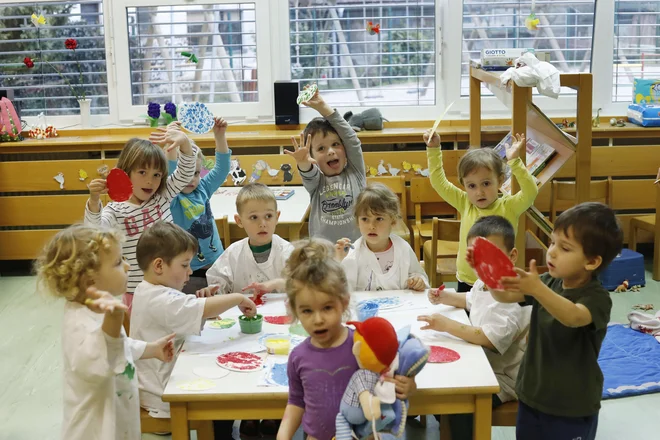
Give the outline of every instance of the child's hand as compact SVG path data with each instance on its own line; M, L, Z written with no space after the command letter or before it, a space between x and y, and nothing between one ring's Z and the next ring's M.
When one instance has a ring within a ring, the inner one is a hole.
M166 152L168 152L178 146L184 154L190 155L192 151L190 139L188 137L180 128L179 124L172 123L166 128L160 127L150 135L149 140L154 143L163 146Z
M525 272L522 268L514 268L519 277L501 277L500 282L506 292L521 292L533 296L539 287L544 285L543 284L540 279L536 266L536 261L531 259L530 264L529 272Z
M351 244L351 240L347 238L342 238L336 241L335 248L335 259L340 262L346 257L350 250L350 249L354 249L353 245Z
M240 311L246 316L250 318L255 316L256 314L256 306L254 302L250 299L248 297L244 297L244 298L238 306Z
M440 142L441 142L439 134L431 129L428 129L423 135L423 139L427 146L431 148L436 148L440 147Z
M214 117L214 124L213 131L215 136L224 136L226 132L228 126L228 122L222 118Z
M93 179L88 185L90 193L90 199L93 203L98 204L101 194L107 194L108 191L106 179Z
M306 140L304 139L304 135L302 132L300 135L300 142L299 144L295 137L291 138L294 149L294 151L284 150L284 154L285 153L295 159L299 167L304 171L309 171L316 162L310 155L311 147L311 135L308 135Z
M508 161L519 158L521 153L526 146L526 139L524 134L516 134L513 136L514 140L513 145L505 144L506 156Z
M176 335L177 334L173 333L169 335L152 342L155 346L154 357L164 362L171 362L174 358L174 343L173 341Z
M407 280L407 284L408 288L409 289L420 292L425 290L426 286L425 282L423 278L419 276L412 276Z
M84 298L82 301L85 306L95 313L106 313L111 314L122 313L129 308L119 300L106 291L98 290L95 286L91 286L86 290Z
M447 324L450 320L450 319L441 314L435 314L431 315L424 315L418 316L417 320L428 323L420 329L422 330L434 330L440 332L444 332L447 328Z
M252 291L253 295L257 296L272 292L275 290L274 283L271 281L267 281L263 283L254 282L243 288L241 292Z
M314 109L320 113L324 117L329 115L333 113L333 109L324 101L320 94L320 92L317 87L317 90L312 98L307 101L301 103L304 105Z
M446 297L446 295L444 291L444 284L441 288L435 289L429 289L428 295L427 295L429 300L431 304L436 305L440 304L444 304L444 300Z
M474 268L475 267L474 254L474 248L473 246L469 246L466 251L466 260L470 266L470 267Z
M204 288L196 291L196 296L199 298L204 298L211 297L215 296L220 288L220 286L218 285L211 285L209 286Z
M416 379L405 376L399 375L395 375L393 378L387 377L383 380L395 384L396 399L405 400L409 399L411 395L415 392L417 388L415 380Z

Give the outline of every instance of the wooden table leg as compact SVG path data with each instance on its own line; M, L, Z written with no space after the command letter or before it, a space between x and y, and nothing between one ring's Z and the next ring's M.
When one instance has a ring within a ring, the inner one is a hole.
M187 407L185 403L170 403L171 422L172 440L190 440L190 434L187 411Z
M301 225L299 224L297 225L290 225L289 228L289 242L293 242L299 240L300 238L300 231Z
M491 440L492 408L492 395L488 394L484 394L482 395L476 395L475 403L474 426L474 440Z

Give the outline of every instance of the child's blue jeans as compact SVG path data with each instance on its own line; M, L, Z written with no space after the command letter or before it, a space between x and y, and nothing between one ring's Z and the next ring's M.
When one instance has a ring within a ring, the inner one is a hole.
M519 401L519 406L516 425L516 440L595 440L598 422L598 412L594 415L586 417L567 417L555 416L543 413L532 408Z

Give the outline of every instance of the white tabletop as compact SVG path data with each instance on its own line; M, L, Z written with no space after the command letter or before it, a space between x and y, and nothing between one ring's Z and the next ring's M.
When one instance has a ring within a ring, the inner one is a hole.
M303 186L283 186L281 187L268 187L276 190L285 189L294 190L294 194L286 200L277 200L278 210L281 212L278 224L299 224L303 222L308 208L310 199L308 193ZM234 216L237 214L236 207L236 199L241 187L220 187L211 198L210 202L212 211L215 217L221 217L226 215L230 224L235 224Z
M369 298L397 295L403 299L403 305L389 310L380 310L379 316L386 318L398 329L411 324L411 332L428 345L438 345L452 349L461 354L457 362L442 364L427 364L416 378L418 389L451 390L453 394L461 394L461 388L465 390L465 394L475 394L475 388L499 386L482 347L473 345L447 334L421 329L421 323L415 319L421 314L440 313L455 320L468 324L469 320L464 310L442 305L434 306L428 302L426 295L409 291L383 291L378 293L366 292L353 293L351 310L358 301ZM201 335L188 338L179 356L164 394L165 400L180 400L183 395L196 395L194 400L223 400L242 395L253 395L258 399L257 395L287 394L288 388L279 386L258 386L262 372L232 372L220 379L211 379L215 384L214 389L192 392L179 389L177 384L201 378L192 371L198 367L220 368L215 361L218 354L231 351L253 351L260 336L266 333L288 333L288 326L264 323L262 333L255 335L245 335L241 333L238 323L228 330L214 330L206 325ZM257 310L264 315L285 315L284 294L266 295L267 302ZM236 309L226 312L222 317L236 317L240 312ZM260 352L261 357L270 357L264 352Z

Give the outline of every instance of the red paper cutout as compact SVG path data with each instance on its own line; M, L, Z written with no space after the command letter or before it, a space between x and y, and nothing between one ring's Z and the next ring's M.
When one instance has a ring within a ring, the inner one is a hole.
M449 363L454 362L460 359L460 355L455 351L444 347L438 346L431 346L431 352L427 362L432 363Z
M228 352L217 357L217 363L221 366L231 370L248 371L256 370L262 367L262 358L252 353L242 352Z
M496 289L502 289L503 287L500 282L501 277L515 277L516 275L513 264L507 255L493 243L482 237L477 237L474 242L474 250L473 254L474 268L478 276L489 288Z
M266 316L265 315L264 320L268 323L279 325L286 325L291 323L292 319L288 316Z
M113 168L107 176L106 185L108 189L108 194L111 199L116 202L122 202L128 200L133 193L133 187L129 176L122 170L118 168Z

